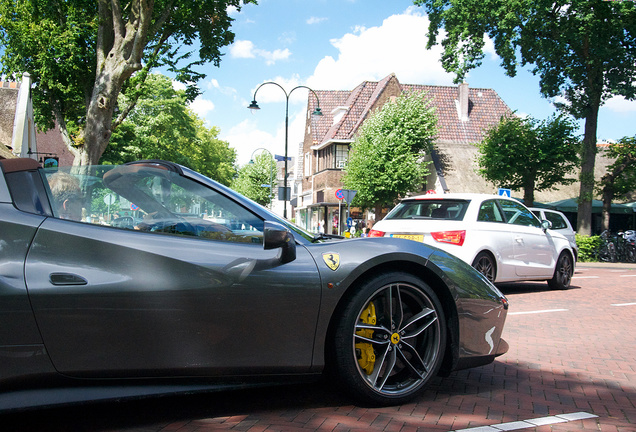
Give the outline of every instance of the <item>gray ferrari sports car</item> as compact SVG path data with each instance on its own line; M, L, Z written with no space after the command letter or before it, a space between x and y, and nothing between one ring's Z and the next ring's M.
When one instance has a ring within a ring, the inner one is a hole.
M435 375L489 363L509 349L501 336L508 307L505 297L476 270L448 253L411 240L384 238L342 239L308 233L235 192L183 166L164 161L139 161L122 165L44 169L33 159L0 159L0 411L82 401L211 390L316 377L325 373L359 400L375 404L399 404L419 394Z

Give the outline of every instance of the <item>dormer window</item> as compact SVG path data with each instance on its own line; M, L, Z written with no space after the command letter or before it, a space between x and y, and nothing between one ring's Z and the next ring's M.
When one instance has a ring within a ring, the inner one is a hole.
M348 111L350 107L344 106L339 106L337 107L331 111L331 113L333 117L333 124L335 124L339 122Z

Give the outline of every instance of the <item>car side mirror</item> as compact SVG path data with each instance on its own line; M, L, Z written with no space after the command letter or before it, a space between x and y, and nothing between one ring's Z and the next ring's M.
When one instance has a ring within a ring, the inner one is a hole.
M542 228L544 232L552 228L552 224L550 221L546 220L542 220L541 223L541 228Z
M296 245L294 237L290 230L280 223L269 221L265 221L264 226L264 249L267 250L281 248L281 253L279 257L281 263L284 264L292 261L296 259Z

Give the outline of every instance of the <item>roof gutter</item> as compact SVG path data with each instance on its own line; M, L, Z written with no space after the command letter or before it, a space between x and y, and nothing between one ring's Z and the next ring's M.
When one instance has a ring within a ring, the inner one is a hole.
M318 145L311 146L310 149L315 151L320 150L332 144L351 144L354 140L350 139L346 140L341 140L331 139L333 140L329 140L325 141Z

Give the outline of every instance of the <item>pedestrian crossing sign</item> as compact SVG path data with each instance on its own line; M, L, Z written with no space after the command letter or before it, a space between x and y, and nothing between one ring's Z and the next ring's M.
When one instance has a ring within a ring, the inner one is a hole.
M502 196L510 198L511 196L511 189L501 188L499 188L498 193L499 196Z

